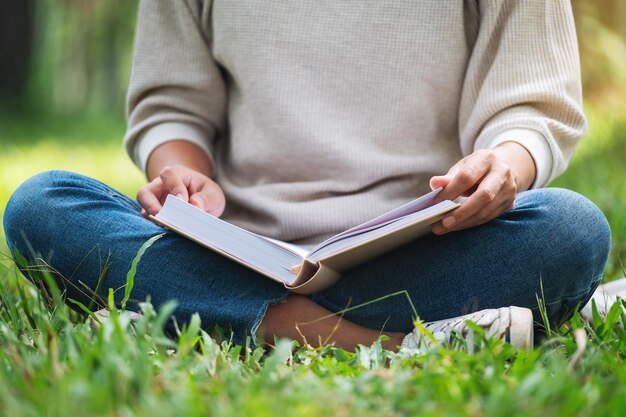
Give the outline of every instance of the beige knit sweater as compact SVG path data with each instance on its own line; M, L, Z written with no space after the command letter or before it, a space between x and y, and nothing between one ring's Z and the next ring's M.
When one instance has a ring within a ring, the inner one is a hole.
M153 148L167 141L182 138L200 145L213 160L214 176L226 193L227 209L222 217L257 233L302 244L311 244L401 204L427 191L430 176L443 173L460 158L480 148L491 148L504 141L517 141L530 151L538 171L533 187L540 187L562 172L586 125L582 111L579 66L574 26L569 0L143 0L140 5L128 100L129 126L124 145L135 162L143 170Z

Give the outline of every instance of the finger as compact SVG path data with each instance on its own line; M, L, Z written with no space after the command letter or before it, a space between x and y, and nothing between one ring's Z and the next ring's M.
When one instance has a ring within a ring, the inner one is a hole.
M202 189L206 187L207 182L211 181L209 178L201 174L196 175L192 175L190 185L188 189L190 195L189 198L189 203L205 211L206 204L205 203L205 197L202 193Z
M452 230L446 229L446 232L454 231L458 231L466 229L473 227L479 226L499 217L503 214L511 210L514 206L514 202L509 202L507 201L497 206L492 206L486 207L482 210L476 215L469 218L465 221L457 224L455 226Z
M451 167L445 175L435 176L432 177L429 184L432 190L441 187L446 187L458 172L465 163L468 158L469 157L465 157Z
M137 194L137 200L148 215L156 215L162 207L161 201L161 196L163 193L163 185L159 177L142 187Z
M485 223L501 214L506 210L499 211L500 207L504 208L505 204L495 207L491 205L482 209L480 212L461 221L456 221L456 217L454 223L446 222L444 226L444 219L432 225L431 229L434 234L441 235L451 232L459 231ZM447 216L445 220L448 220Z
M174 167L166 167L160 172L159 176L163 184L164 188L167 193L172 194L181 199L188 202L189 196L187 186L190 181L186 181L185 174L186 173L182 172Z
M498 178L487 177L479 186L474 193L470 195L455 214L444 218L442 222L446 227L451 228L456 224L459 224L476 215L488 207L494 207L499 205L503 197L500 194L502 186Z
M442 235L451 232L447 227L443 226L442 221L442 220L439 221L431 225L431 230L433 234L438 235Z
M449 230L459 230L484 223L500 215L503 211L514 203L516 190L514 180L506 175L498 172L494 172L485 177L475 192L464 202L462 206L446 216L434 230L439 232L443 232L442 228Z
M439 196L440 198L453 200L462 195L473 188L489 171L493 162L493 154L487 150L483 152L476 152L463 161L463 164L456 167L452 167L458 169L451 180L444 189Z
M434 190L441 187L441 188L445 187L449 184L453 177L453 175L445 175L443 176L435 176L430 179L430 183L429 183L431 190Z
M225 206L225 198L222 190L216 183L210 180L208 180L198 192L191 194L189 201L190 203L215 216L218 217L223 213Z

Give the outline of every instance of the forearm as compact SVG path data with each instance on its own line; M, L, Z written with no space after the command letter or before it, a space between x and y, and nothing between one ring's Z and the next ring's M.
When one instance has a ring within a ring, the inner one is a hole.
M466 155L477 149L490 148L508 137L526 147L537 162L536 177L530 185L541 187L563 172L575 146L585 132L586 122L583 114L580 71L576 34L570 0L537 0L533 1L481 1L478 35L466 70L459 109L459 126L461 150ZM515 131L527 131L527 137L516 136ZM542 162L542 156L549 158L549 163Z
M512 171L514 177L518 192L528 190L534 181L536 174L536 168L532 157L525 147L515 142L509 141L502 143L493 149L493 151L504 163L508 164Z
M212 172L211 162L205 152L198 146L193 143L183 140L175 140L164 143L156 148L150 155L147 162L146 169L146 174L149 180L159 176L162 169L167 166L180 165L187 167L210 177Z

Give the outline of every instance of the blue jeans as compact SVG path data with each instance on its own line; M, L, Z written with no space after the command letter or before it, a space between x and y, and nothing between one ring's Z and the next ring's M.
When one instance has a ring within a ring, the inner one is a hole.
M610 231L605 217L589 200L571 191L560 189L539 189L518 194L515 209L482 226L440 236L428 235L349 271L332 287L311 297L314 301L333 312L402 290L407 291L422 320L429 321L452 317L480 309L515 305L531 308L536 321L540 321L536 297L543 295L549 319L559 321L578 304L588 300L601 279L610 249ZM97 180L69 172L51 171L34 176L18 188L9 201L4 216L4 228L10 248L17 248L32 263L40 256L58 272L56 279L67 291L67 296L87 304L90 298L78 280L94 289L109 253L110 267L100 294L105 298L109 287L119 289L124 286L127 272L138 249L146 240L165 231L141 216L139 204ZM253 336L268 306L283 301L289 292L280 285L246 268L171 232L167 233L144 254L139 264L131 297L142 302L149 296L156 307L172 299L177 302L176 319L182 323L197 311L206 327L215 324L232 328L235 343L243 343L246 336ZM412 311L406 297L395 296L346 313L344 318L368 328L407 332L412 330ZM115 291L117 303L122 299L124 290Z

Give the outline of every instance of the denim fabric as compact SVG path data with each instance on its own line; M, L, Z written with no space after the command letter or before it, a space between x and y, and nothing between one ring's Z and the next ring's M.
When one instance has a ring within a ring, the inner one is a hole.
M422 320L429 321L456 316L480 309L515 305L531 308L538 322L537 296L543 295L551 320L559 320L577 305L588 300L601 279L610 248L610 231L605 217L589 200L571 191L560 189L539 189L518 194L515 209L482 226L441 236L428 235L350 271L333 287L311 297L315 301L333 312L406 289ZM90 300L79 281L93 289L109 253L111 264L100 295L105 296L109 287L116 289L116 301L121 301L127 272L139 247L150 237L164 230L140 216L138 203L96 180L65 171L50 171L27 180L12 196L5 211L4 226L9 247L15 247L34 264L39 256L59 272L57 279L67 290L67 296L85 303ZM171 232L167 232L144 255L138 267L132 298L141 302L149 296L156 307L172 299L179 304L174 316L182 323L197 311L205 326L216 324L232 328L235 343L243 343L246 336L253 336L268 306L284 300L289 293L282 286ZM396 296L346 313L344 318L370 328L409 332L412 328L412 311L406 296Z

